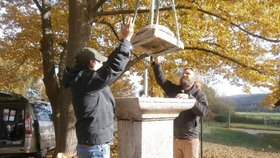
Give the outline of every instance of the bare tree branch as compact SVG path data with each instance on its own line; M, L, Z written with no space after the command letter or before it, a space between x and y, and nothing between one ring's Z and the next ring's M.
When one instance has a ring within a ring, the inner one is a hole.
M228 22L232 25L236 27L242 31L254 37L262 39L270 42L279 43L280 41L279 39L271 39L258 35L246 30L239 25L235 23L231 22L227 19L214 13L207 11L206 11L202 9L199 9L197 10L206 14L210 15ZM133 14L134 12L134 10L120 10L118 11L97 12L96 15L98 16L109 16L123 14ZM191 7L179 5L175 7L177 8L175 9L184 9L191 10ZM167 7L165 8L161 8L158 10L163 11L168 11L172 10L172 7ZM138 13L149 13L149 9L141 9L143 10L138 10Z
M185 47L184 50L197 50L213 54L226 59L227 60L237 64L245 68L247 68L255 71L261 74L263 74L265 73L261 70L254 68L256 67L249 66L243 63L242 63L231 57L226 56L216 51L206 49L197 47Z
M40 11L41 13L42 11L42 7L39 3L38 0L33 0L33 1L36 5L37 7Z
M116 11L97 12L96 15L98 16L111 16L115 15L130 14L134 14L134 10L118 10ZM138 13L148 13L151 11L148 9L141 9L136 12ZM159 11L168 11L172 10L172 7L168 7L164 8L160 8ZM191 7L188 8L191 9Z

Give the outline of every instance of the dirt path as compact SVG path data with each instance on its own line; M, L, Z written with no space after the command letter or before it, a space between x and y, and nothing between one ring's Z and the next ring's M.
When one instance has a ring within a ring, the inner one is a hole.
M243 131L249 133L247 134L257 135L261 133L274 134L279 134L280 132L280 131L275 131L263 130L253 129L249 129L235 128L230 128L233 130Z
M280 158L280 153L267 152L259 151L242 147L230 146L217 144L205 142L206 143L203 143L204 152L203 154L203 158Z

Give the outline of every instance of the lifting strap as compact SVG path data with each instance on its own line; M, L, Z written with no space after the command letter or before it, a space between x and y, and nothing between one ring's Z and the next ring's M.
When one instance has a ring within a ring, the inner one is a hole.
M150 24L153 24L154 16L154 5L156 1L156 24L159 25L159 7L160 3L159 1L161 0L151 0L150 11ZM177 42L179 43L180 39L179 29L178 25L178 21L176 13L175 5L175 1L173 0L171 0L172 9L174 14L174 19L176 31ZM136 18L140 3L140 0L136 0L135 10L134 12L133 21L133 25L135 22Z

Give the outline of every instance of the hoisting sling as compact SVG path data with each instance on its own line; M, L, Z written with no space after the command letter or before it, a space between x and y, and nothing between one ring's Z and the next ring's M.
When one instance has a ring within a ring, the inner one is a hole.
M150 13L150 24L143 28L139 29L139 31L132 37L131 42L133 46L133 48L136 52L145 53L149 55L164 55L164 54L176 52L181 50L184 49L184 45L180 38L177 19L174 0L172 0L172 9L174 13L174 18L176 30L176 37L174 34L170 29L162 25L159 25L159 0L151 0ZM140 0L136 0L136 6L133 19L133 23L135 22ZM156 1L156 22L154 25L154 5Z

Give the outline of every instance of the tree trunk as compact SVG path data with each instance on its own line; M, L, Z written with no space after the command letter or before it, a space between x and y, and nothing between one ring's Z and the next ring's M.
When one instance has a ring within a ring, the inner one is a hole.
M74 66L74 58L76 53L84 47L86 46L89 39L91 27L90 18L90 14L88 2L87 0L80 1L69 1L69 32L67 52L66 61L66 65L72 67ZM66 153L69 155L75 155L76 151L76 146L77 142L75 130L75 117L71 100L71 93L69 88L62 88L59 97L59 101L61 105L60 110L60 124L58 132L57 151Z
M53 35L51 21L51 5L50 0L43 0L41 7L38 2L39 1L34 1L38 7L41 13L42 29L42 35L41 48L43 63L43 72L44 76L43 81L45 85L46 89L46 93L51 103L53 111L53 120L55 128L56 136L56 141L58 140L59 118L59 110L60 112L59 106L57 106L59 103L58 97L59 89L57 77L55 73L55 67L53 44ZM60 144L57 141L56 144Z
M35 2L38 6L39 10L41 11L42 31L42 35L41 48L43 63L43 72L44 76L43 81L45 85L46 89L46 93L51 103L53 111L53 120L55 128L56 134L56 141L57 139L57 129L59 129L58 123L59 117L57 117L59 113L58 98L58 94L59 90L57 76L56 78L55 72L53 50L53 35L51 21L51 5L50 0L43 0L41 7L35 0Z
M57 132L56 143L56 153L59 152L67 153L69 155L75 155L76 149L76 144L75 125L74 127L75 120L75 116L73 112L73 109L71 105L71 94L70 89L61 88L61 90L58 99L60 112Z
M69 28L69 32L67 53L66 64L68 66L74 66L74 60L75 54L85 46L86 46L89 39L91 27L90 18L90 12L88 8L87 0L84 0L80 1L69 1L69 20L68 24Z

